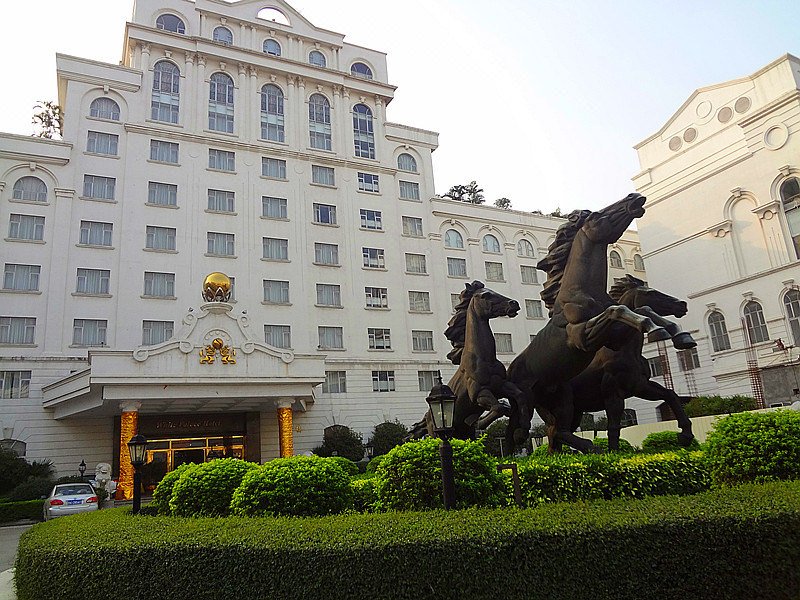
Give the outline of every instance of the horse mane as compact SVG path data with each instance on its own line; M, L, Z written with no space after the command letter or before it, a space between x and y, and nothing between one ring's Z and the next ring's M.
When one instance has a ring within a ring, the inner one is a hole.
M474 281L469 284L465 284L465 288L460 294L461 301L455 308L456 312L448 322L448 326L444 333L446 337L454 348L447 354L447 358L455 365L459 365L463 351L465 340L466 330L467 310L471 300L475 293L486 286L481 281Z
M646 287L647 283L627 273L623 278L614 278L614 283L607 294L617 303L627 291L641 287Z
M590 214L589 210L575 210L568 217L568 221L558 228L554 242L548 248L548 255L537 263L537 269L547 272L548 276L540 295L548 309L552 309L560 289L561 282L570 252L573 240Z

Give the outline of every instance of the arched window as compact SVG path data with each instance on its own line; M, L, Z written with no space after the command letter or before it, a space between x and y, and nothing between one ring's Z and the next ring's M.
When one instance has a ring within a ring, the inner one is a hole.
M276 40L272 39L266 39L263 44L263 52L275 56L281 56L281 46Z
M718 311L713 311L708 317L708 325L710 333L713 351L718 352L731 349L731 345L726 326L724 315Z
M47 186L41 179L31 176L23 176L14 183L12 195L13 199L42 202L47 202Z
M488 234L484 236L482 244L484 252L497 253L499 254L501 250L499 242L497 238L494 235Z
M640 254L634 254L633 258L634 268L635 270L640 271L644 271L645 269L644 261Z
M212 39L216 42L229 46L233 44L233 34L229 28L220 26L214 29Z
M535 252L533 246L529 241L525 239L521 239L517 244L517 252L518 256L525 257L535 257Z
M353 109L353 123L355 154L356 157L375 159L375 146L373 126L373 117L371 109L363 104L356 104Z
M154 74L151 107L151 119L171 123L178 123L180 96L180 71L176 65L168 61L158 61L154 67Z
M450 248L464 248L463 239L460 233L454 229L450 229L446 231L444 240L445 242L445 247Z
M281 142L285 142L284 119L284 96L282 90L273 84L267 84L262 87L261 92L261 139Z
M792 289L785 294L783 299L787 317L789 321L789 326L793 339L793 346L800 346L800 292L796 289Z
M104 97L100 97L91 102L90 109L90 117L113 120L118 121L120 118L120 109L118 104L112 99Z
M792 239L797 259L800 258L800 181L794 177L785 181L780 188L780 194L783 205L789 232Z
M220 131L229 133L233 133L234 129L234 86L232 78L224 73L217 72L212 75L210 79L209 112L209 129L215 131Z
M182 20L173 14L164 14L157 17L156 24L157 29L168 31L181 34L185 34L185 26Z
M411 155L407 153L399 154L397 161L399 171L400 170L411 172L417 172L417 164L415 158Z
M309 53L308 62L313 65L321 67L327 67L327 63L325 55L321 51L314 50Z
M761 305L757 302L753 301L746 302L743 312L748 336L750 343L757 343L770 340Z
M354 76L369 80L373 79L373 74L370 68L366 64L359 62L354 62L351 67L351 74Z
M309 144L311 148L326 150L332 150L330 104L327 98L320 94L313 94L309 99Z
M609 255L609 262L611 267L618 268L623 268L622 261L620 255L617 251L612 250Z

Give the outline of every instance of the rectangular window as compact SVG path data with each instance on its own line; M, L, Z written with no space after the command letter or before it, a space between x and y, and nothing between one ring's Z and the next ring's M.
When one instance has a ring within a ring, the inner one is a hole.
M696 348L691 348L689 349L677 351L677 354L681 371L685 372L700 368L700 362L698 353Z
M4 399L24 398L28 398L29 394L31 375L31 371L0 371L0 397Z
M35 335L36 317L20 317L0 316L0 344L13 345L29 345L34 343Z
M89 319L74 319L73 324L73 336L72 345L77 346L106 346L107 320Z
M648 358L647 361L650 372L650 377L658 377L664 375L663 361L661 356L657 356L652 358Z
M420 238L423 237L423 232L422 219L416 217L402 216L403 235Z
M287 164L285 160L265 157L262 157L262 176L270 178L286 180L287 176Z
M265 343L274 347L287 349L291 348L291 329L289 325L278 325L264 324L265 339Z
M486 277L488 281L504 281L503 267L502 263L494 262L489 262L485 262Z
M38 291L41 270L41 266L37 265L5 263L3 289L17 291Z
M208 189L208 210L212 211L233 213L235 209L235 193L232 191L228 191L212 189Z
M327 265L339 265L338 254L338 245L334 244L320 243L314 243L315 255L314 261L316 264Z
M521 273L522 283L527 284L533 284L538 283L537 272L536 267L532 266L524 265L520 265Z
M174 321L165 321L143 320L142 331L142 345L154 345L162 343L170 339L174 334Z
M227 151L216 149L209 149L209 153L208 168L211 169L231 172L235 171L235 152Z
M87 152L112 156L118 155L118 135L93 131L89 131L87 141Z
M399 181L399 194L401 199L414 200L420 200L419 184L415 182Z
M113 227L112 223L88 221L81 221L80 228L80 244L84 245L101 246L112 246L112 237Z
M512 335L509 333L494 333L496 348L496 353L513 353L512 340Z
M289 281L277 280L263 280L264 298L264 302L271 304L289 304Z
M318 326L319 349L343 349L343 327Z
M144 290L143 295L148 297L171 298L175 298L175 274L163 272L144 272Z
M222 256L235 256L235 235L231 233L207 232L207 253L211 255Z
M368 328L369 349L380 350L391 350L391 345L390 330L385 328Z
M395 375L394 371L385 371L381 370L379 371L372 371L372 383L374 392L386 392L395 391Z
M531 299L525 299L526 314L528 318L540 319L544 318L542 304L541 300Z
M161 206L177 206L177 185L157 182L149 182L148 187L148 204L151 204Z
M363 266L367 268L385 268L385 258L383 249L362 247Z
M288 239L264 237L262 240L262 246L263 258L268 260L283 261L288 261Z
M312 182L316 184L328 186L335 186L335 173L333 168L316 165L312 165Z
M325 374L326 375L325 380L322 385L322 393L346 393L346 371L326 371Z
M358 181L358 188L360 191L375 192L375 193L379 192L379 179L378 175L371 174L360 172L357 173Z
M425 274L427 273L426 260L426 256L421 254L405 253L406 263L406 273Z
M339 285L333 284L316 284L316 304L322 306L341 307L341 290Z
M8 237L11 239L40 241L43 240L45 217L12 213L10 217Z
M150 140L150 160L172 164L178 164L178 156L179 144L177 143L158 140Z
M439 371L418 371L419 391L424 392L429 392L433 387L436 382L439 375Z
M466 259L448 257L447 260L448 275L452 277L467 277Z
M336 211L336 207L332 205L313 203L314 219L314 223L321 224L333 225L337 224Z
M433 331L412 330L412 350L422 352L431 352L434 350L433 343Z
M95 295L109 295L110 274L109 270L96 269L78 268L77 272L76 293L80 294Z
M430 294L426 291L408 291L409 301L409 310L413 312L430 312Z
M452 309L454 312L459 304L460 304L461 300L460 294L455 294L451 293L450 296Z
M381 211L364 209L360 209L361 228L375 230L382 230L382 215Z
M92 175L84 175L83 196L87 198L109 200L113 200L115 196L115 178Z
M287 204L287 199L274 197L262 196L262 216L266 218L275 219L288 219Z
M173 251L176 250L176 229L156 226L146 226L146 249L165 250Z
M366 305L367 308L388 308L388 292L387 288L379 287L365 287Z

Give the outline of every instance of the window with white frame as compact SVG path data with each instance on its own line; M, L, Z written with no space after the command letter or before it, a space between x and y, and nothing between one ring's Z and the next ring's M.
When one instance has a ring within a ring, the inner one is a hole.
M235 153L233 152L216 149L209 149L209 155L208 168L211 169L231 172L235 171Z
M656 356L658 357L647 358L648 367L650 372L650 377L659 377L664 375L664 364L661 356Z
M390 392L395 391L395 372L392 370L379 370L375 371L372 371L372 380L373 392Z
M388 308L388 292L387 288L381 287L371 287L365 287L366 307L369 308Z
M281 46L276 40L272 39L266 39L263 44L263 52L273 56L281 56Z
M521 275L521 279L523 284L534 284L538 283L537 267L526 265L520 265Z
M143 320L142 325L142 345L148 346L162 343L173 337L174 333L174 321L169 321Z
M427 274L426 257L424 254L405 253L406 265L406 272L414 274Z
M41 265L6 263L4 271L3 289L13 291L38 291L41 271Z
M235 194L233 191L229 191L213 189L208 189L207 193L208 201L207 209L211 211L232 213L235 209Z
M229 46L233 44L233 34L230 29L226 27L218 26L213 31L212 37L213 41L220 43L224 45Z
M417 330L412 330L412 350L419 352L434 352L433 339L433 331Z
M213 232L207 232L207 254L217 256L235 256L235 235L231 233Z
M374 350L391 350L391 341L390 330L387 328L368 328L368 348Z
M185 34L185 26L182 20L178 17L172 14L161 14L156 20L156 28L167 31L180 34Z
M316 286L316 304L321 306L342 308L341 295L341 290L340 285L334 284L318 284Z
M494 333L496 348L496 353L513 353L512 339L512 335L509 333Z
M525 299L526 314L527 318L540 319L544 318L543 309L541 300L535 299Z
M118 104L113 99L105 97L99 97L92 101L90 105L89 116L95 118L118 121L120 120L120 109Z
M464 249L463 236L457 231L453 229L450 229L446 231L444 238L445 247L449 248Z
M80 234L79 243L82 245L101 246L110 247L112 244L113 223L89 221L80 221Z
M97 319L74 319L73 324L73 333L72 346L105 346L108 325L107 320Z
M489 281L504 281L503 267L502 263L494 262L485 262L486 279Z
M160 140L150 140L150 160L160 162L171 164L178 164L179 148L179 144Z
M262 217L272 219L288 219L287 204L287 199L274 197L262 196Z
M83 268L77 268L76 293L90 295L108 295L110 288L110 270Z
M110 156L116 156L118 153L118 135L94 131L88 131L86 152Z
M265 339L265 343L278 348L289 349L292 347L291 342L291 329L289 325L282 325L264 324Z
M209 130L230 133L234 133L234 83L232 78L224 73L218 72L211 75L209 87L208 124Z
M731 345L724 316L720 311L712 311L707 320L712 344L712 348L714 352L718 352L731 349Z
M325 243L315 243L314 246L315 253L314 262L320 265L332 265L339 266L338 253L338 245Z
M452 310L455 312L458 306L461 302L461 298L460 294L456 293L452 293L450 294L451 306Z
M31 371L0 371L0 398L7 399L28 398L29 394L31 377Z
M466 259L448 257L447 262L448 276L455 277L463 278L467 277Z
M144 274L144 290L143 295L147 297L158 298L175 298L175 274L164 272L152 272L146 271Z
M263 280L264 302L270 304L290 304L289 289L289 281L279 280Z
M262 157L262 176L269 178L286 180L287 176L287 171L286 169L287 165L285 160L266 157Z
M402 216L403 235L421 238L424 236L422 219L417 217Z
M312 183L320 185L331 186L335 186L335 173L333 168L316 165L312 165Z
M484 252L493 253L499 254L501 251L500 244L497 238L494 235L488 234L483 237L482 246Z
M755 343L764 342L769 340L769 336L761 305L758 302L750 301L745 304L743 311L749 343Z
M780 195L789 232L794 249L796 258L800 258L800 181L797 177L792 177L783 182L780 187Z
M403 171L416 173L418 171L417 167L417 163L414 157L407 153L403 153L398 156L397 161L397 165L398 169Z
M375 142L373 124L373 117L371 109L363 104L358 104L353 107L353 128L355 156L364 158L375 159Z
M399 195L401 199L412 200L420 200L419 184L415 182L399 181Z
M366 209L360 209L361 228L372 230L382 230L382 215L381 211Z
M643 258L638 254L634 254L633 259L634 270L639 271L645 271L645 266Z
M379 248L374 248L362 247L363 266L366 268L378 268L382 269L385 268L385 261L384 250Z
M116 178L84 174L83 191L83 197L88 198L106 200L113 200L115 196L115 188Z
M10 216L8 237L15 240L42 241L45 222L45 217L12 213Z
M681 350L677 351L677 355L680 368L683 372L694 370L700 368L700 362L698 353L696 348L691 348L689 349Z
M796 289L791 289L784 295L783 300L787 318L789 322L789 329L792 335L794 347L800 347L800 291Z
M343 349L343 327L319 326L318 331L319 349Z
M30 345L34 344L35 337L36 317L24 317L0 316L0 344L9 345Z
M311 95L308 102L309 138L309 146L312 148L330 151L332 149L331 126L331 112L329 100L321 94L316 93Z
M180 92L180 70L174 63L163 60L156 63L153 70L153 82L151 100L151 120L177 124L179 120Z
M623 268L623 263L620 255L616 250L612 250L609 255L609 263L611 267L616 268Z
M33 176L24 176L16 180L13 187L12 196L13 200L18 200L36 202L47 202L47 185L40 179Z
M266 84L261 89L261 139L280 142L285 142L284 94L281 89L277 86L273 84Z
M312 50L309 54L308 63L319 67L326 67L327 63L325 55L321 52L316 50Z
M145 248L154 250L176 251L176 229L174 228L155 226L146 226L146 241Z
M522 257L535 258L535 252L533 246L531 242L525 239L520 239L517 244L517 255Z
M418 373L419 392L429 392L437 382L439 371L421 370Z
M409 310L412 312L424 312L426 313L431 311L430 304L430 293L426 291L408 291L409 303Z
M177 185L158 182L148 182L148 198L147 203L158 206L177 206Z
M262 257L267 260L280 261L288 261L288 239L268 237L262 237Z
M336 211L336 207L332 205L317 203L313 203L314 224L337 225Z
M378 193L379 191L379 179L378 175L360 172L357 173L358 183L358 190L363 191Z
M347 389L346 384L346 371L325 371L325 380L322 385L322 393L346 393Z

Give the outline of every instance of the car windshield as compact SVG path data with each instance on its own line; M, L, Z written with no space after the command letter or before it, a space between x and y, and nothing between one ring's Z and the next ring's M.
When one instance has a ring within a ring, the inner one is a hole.
M54 496L64 496L75 495L92 494L93 491L90 485L86 484L72 484L74 485L58 486L55 490Z

